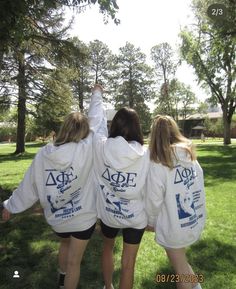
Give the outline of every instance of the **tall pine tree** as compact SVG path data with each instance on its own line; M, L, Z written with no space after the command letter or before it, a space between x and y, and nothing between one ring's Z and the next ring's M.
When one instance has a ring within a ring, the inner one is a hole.
M149 108L146 101L147 101L153 98L154 94L152 87L153 81L153 72L150 66L146 65L146 55L141 52L140 48L136 48L133 44L127 42L125 46L120 48L120 52L117 58L117 69L115 91L114 100L115 98L115 107L118 109L124 106L127 106L136 110L139 114L144 132L148 132L150 126L151 116Z

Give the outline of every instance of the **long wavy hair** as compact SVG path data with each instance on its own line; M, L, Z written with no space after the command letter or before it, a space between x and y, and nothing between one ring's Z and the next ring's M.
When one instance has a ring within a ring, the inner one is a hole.
M169 116L165 115L157 115L154 119L151 129L150 142L149 140L150 158L151 160L157 163L161 163L169 168L173 168L174 164L174 160L176 159L175 152L175 145L181 143L186 150L189 154L192 160L196 159L195 149L192 144L187 138L182 135L178 126L174 119Z
M60 128L59 132L56 136L54 143L55 146L59 146L63 144L71 142L75 142L77 143L81 140L87 137L89 133L89 125L88 120L86 116L79 112L73 112L66 116Z
M110 129L109 137L113 137L114 138L118 136L122 136L126 141L136 141L140 143L142 146L144 143L143 136L140 124L139 116L135 110L127 107L124 107L117 111L112 121Z

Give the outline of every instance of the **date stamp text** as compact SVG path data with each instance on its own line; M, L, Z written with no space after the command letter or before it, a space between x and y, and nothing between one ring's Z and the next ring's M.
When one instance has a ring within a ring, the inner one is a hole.
M169 283L167 282L176 283L180 283L178 282L185 283L203 283L204 281L204 276L201 274L157 274L155 280L158 283Z

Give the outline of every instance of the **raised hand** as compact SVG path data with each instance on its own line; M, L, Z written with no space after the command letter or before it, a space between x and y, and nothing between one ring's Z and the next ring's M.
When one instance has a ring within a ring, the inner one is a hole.
M99 91L103 92L103 88L102 85L101 85L97 83L96 83L92 89L92 93L93 92L96 90L101 90Z

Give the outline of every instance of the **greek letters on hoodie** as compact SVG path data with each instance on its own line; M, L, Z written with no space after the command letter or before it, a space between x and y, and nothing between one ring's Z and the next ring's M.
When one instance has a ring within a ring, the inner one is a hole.
M192 244L199 238L204 226L206 217L205 202L205 196L203 174L201 167L197 161L191 161L190 157L185 148L180 145L176 145L175 152L177 158L174 169L170 169L160 163L151 162L150 168L147 180L147 189L146 208L148 216L148 224L154 227L156 234L156 242L163 246L170 248L182 248Z
M93 155L92 144L93 134L98 130L102 123L104 114L102 106L102 97L100 91L94 91L92 96L88 115L91 129L89 136L78 143L68 143L58 146L52 144L48 144L39 150L18 188L15 190L10 198L4 202L4 206L12 213L18 213L23 211L32 206L38 199L44 211L45 218L56 232L65 232L86 230L96 222L97 217L93 181L94 177L92 169L92 153Z
M143 190L149 166L149 156L147 151L142 145L137 142L127 142L123 137L107 138L105 132L101 132L95 135L94 146L94 165L96 178L98 183L97 202L98 217L108 226L118 228L125 228L130 227L140 229L146 227L147 223L147 219L144 207Z

